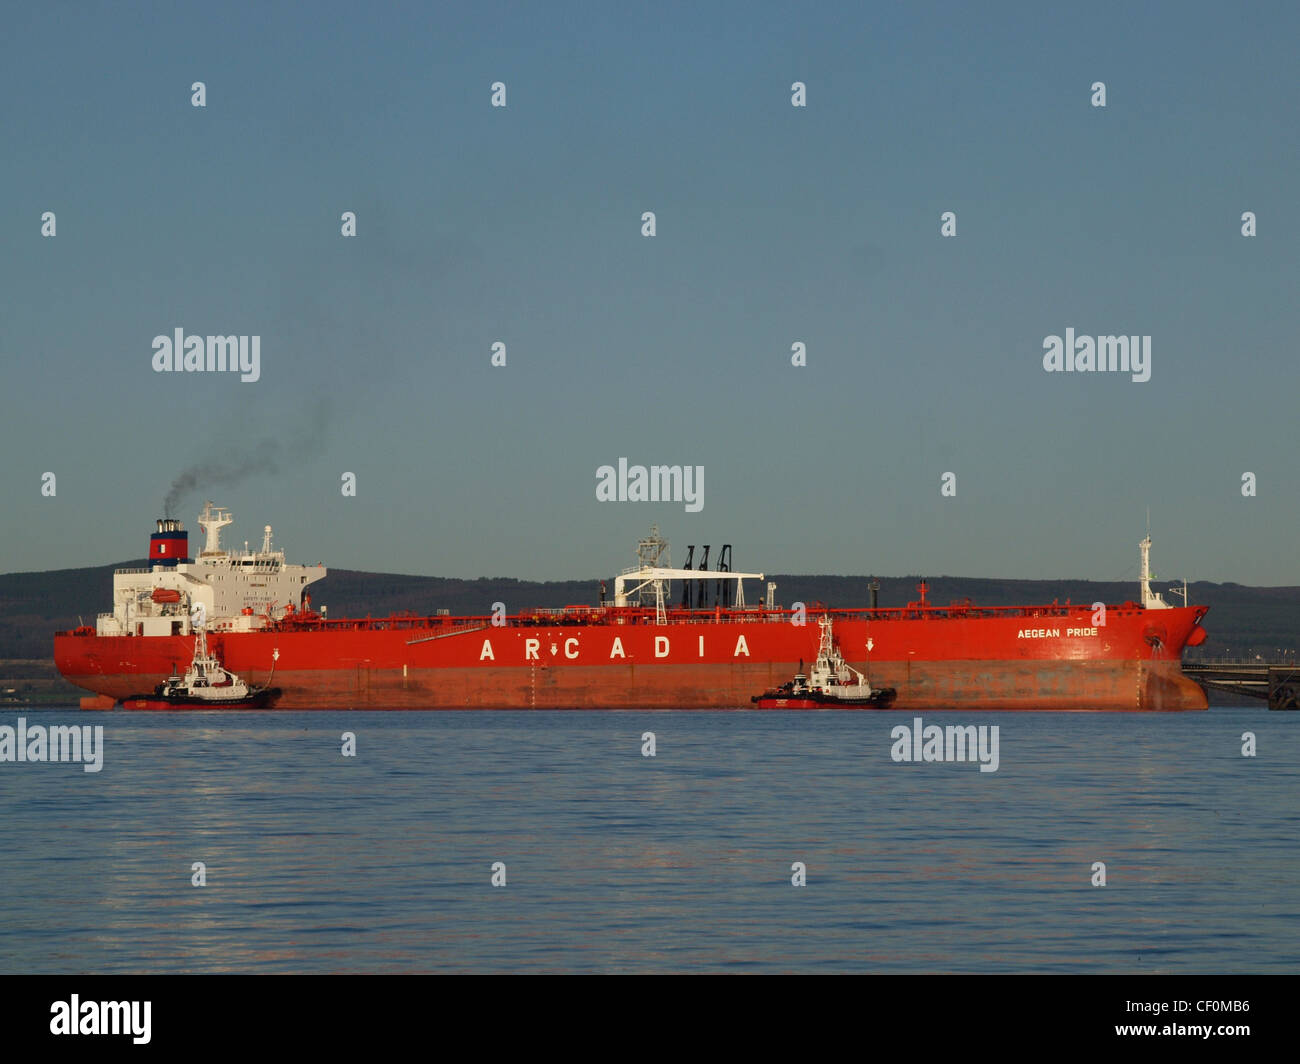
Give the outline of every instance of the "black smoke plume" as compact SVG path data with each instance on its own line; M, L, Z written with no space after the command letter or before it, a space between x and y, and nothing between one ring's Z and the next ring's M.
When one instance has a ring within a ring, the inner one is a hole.
M231 486L254 474L278 472L277 459L281 448L272 440L266 439L245 453L222 460L201 462L184 470L176 477L167 493L164 503L164 517L173 517L180 501L195 490Z
M224 457L197 462L184 469L173 481L164 499L164 517L174 517L178 506L190 493L211 488L230 487L254 475L279 473L281 460L296 463L315 455L322 445L332 418L332 407L328 399L317 400L301 428L287 437L288 442L268 437L258 443L230 453L227 445L222 447Z

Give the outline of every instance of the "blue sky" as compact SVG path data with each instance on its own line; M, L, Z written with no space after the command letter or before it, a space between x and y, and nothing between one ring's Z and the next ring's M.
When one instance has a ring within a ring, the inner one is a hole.
M7 444L0 472L0 571L58 568L140 557L169 485L188 466L274 454L273 469L187 496L177 513L190 527L206 496L235 510L232 540L257 540L268 521L294 560L411 573L556 579L606 574L632 562L633 542L657 521L683 559L686 543L734 543L736 568L769 571L1120 579L1132 575L1149 506L1160 575L1261 584L1297 584L1297 141L1293 5L895 5L891 4L467 5L38 5L8 16L0 51L3 241L0 257L0 371ZM1152 379L1044 373L1042 339L1066 331L1151 335ZM261 380L153 372L151 341L174 331L261 336ZM597 502L596 469L619 461L704 466L705 505ZM791 82L807 83L808 107L791 107ZM358 236L340 236L342 211L356 211ZM957 236L940 237L941 212L957 213ZM489 106L494 81L507 84L507 108ZM1106 82L1107 107L1090 106L1092 82ZM656 212L657 236L641 237L641 212ZM357 473L357 497L340 495L342 472ZM190 106L192 82L206 83L207 107ZM808 366L790 366L793 342L807 344ZM40 236L45 210L57 213L57 237ZM504 369L488 363L496 340L508 345ZM57 496L41 496L42 472L56 472ZM1240 235L1244 210L1258 216L1255 238ZM1242 498L1244 471L1257 474L1258 496ZM956 497L939 495L946 471L957 473Z

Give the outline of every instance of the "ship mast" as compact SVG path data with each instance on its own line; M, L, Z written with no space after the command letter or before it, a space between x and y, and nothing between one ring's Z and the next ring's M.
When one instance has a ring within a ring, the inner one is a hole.
M210 500L205 503L204 509L199 516L199 526L206 535L206 541L202 555L207 556L219 555L223 553L220 546L220 530L233 522L233 518L229 510L216 506Z
M653 524L650 535L638 541L637 551L638 563L637 570L646 573L671 569L669 543L660 533L658 525ZM657 574L634 589L640 605L654 605L659 623L665 623L665 600L670 594L670 582Z
M1151 589L1150 582L1154 575L1150 570L1149 561L1149 554L1152 543L1149 531L1139 545L1141 558L1140 575L1139 581L1141 602L1144 608L1151 609L1162 609L1173 608L1165 602L1162 596Z

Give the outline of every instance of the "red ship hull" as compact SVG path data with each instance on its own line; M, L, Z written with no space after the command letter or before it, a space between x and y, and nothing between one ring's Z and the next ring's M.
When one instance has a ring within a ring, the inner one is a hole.
M785 682L818 652L816 620L794 625L790 612L761 609L669 612L666 624L656 624L653 610L608 608L550 615L514 617L498 628L486 618L408 618L327 622L310 616L252 632L214 631L208 637L223 665L253 683L266 683L276 650L274 683L282 692L275 709L750 709L752 697ZM1054 605L1034 608L918 607L890 610L831 610L836 640L847 660L878 686L897 690L890 710L1201 710L1208 707L1204 690L1181 673L1181 650L1204 640L1204 606L1151 610L1130 603L1106 608L1105 625L1094 625L1091 607ZM83 630L55 635L55 662L66 679L95 693L120 700L160 683L193 654L192 636L99 636Z

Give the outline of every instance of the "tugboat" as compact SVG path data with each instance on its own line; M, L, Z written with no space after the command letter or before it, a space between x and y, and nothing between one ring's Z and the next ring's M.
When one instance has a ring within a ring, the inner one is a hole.
M818 656L808 677L801 671L790 682L750 699L760 709L879 708L887 708L896 698L895 688L872 688L864 675L847 664L834 640L830 617L822 616L819 621L821 631Z
M123 706L129 709L218 709L263 708L270 707L281 694L281 689L268 686L250 686L238 676L226 670L215 655L208 651L205 626L200 625L195 628L195 650L191 665L183 677L175 673L157 687L152 695L139 695L124 699ZM278 650L272 656L278 659Z

